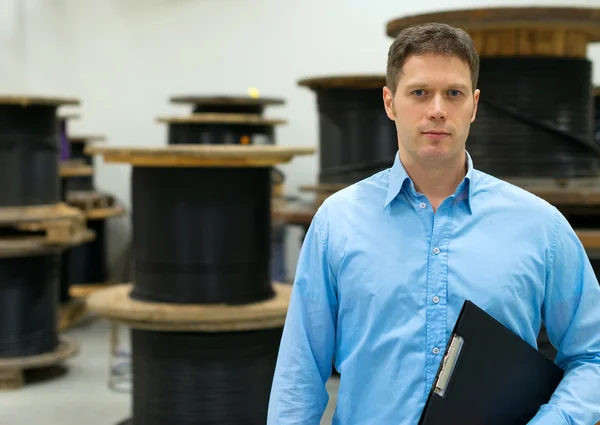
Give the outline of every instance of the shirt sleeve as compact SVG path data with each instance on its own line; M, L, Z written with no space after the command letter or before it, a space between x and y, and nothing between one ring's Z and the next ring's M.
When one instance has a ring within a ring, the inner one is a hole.
M566 219L557 211L557 217L554 229L554 246L550 253L547 273L546 290L542 314L551 343L557 348L556 363L565 370L565 375L549 402L542 407L530 425L592 425L600 420L600 286L586 253L578 237Z
M269 403L267 425L319 425L329 399L325 385L331 374L334 349L337 314L337 298L335 277L328 262L328 224L322 217L322 210L318 210L306 234L299 256L294 283L279 350L271 391Z

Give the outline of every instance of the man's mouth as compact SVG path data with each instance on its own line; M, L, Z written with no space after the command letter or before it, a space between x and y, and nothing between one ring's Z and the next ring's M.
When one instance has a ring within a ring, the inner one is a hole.
M428 138L434 140L440 140L450 135L451 134L447 132L442 130L429 130L422 133Z

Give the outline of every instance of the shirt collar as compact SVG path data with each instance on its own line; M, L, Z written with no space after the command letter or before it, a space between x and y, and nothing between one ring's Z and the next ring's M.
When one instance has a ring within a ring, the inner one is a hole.
M384 206L384 209L386 207L395 199L405 186L409 186L410 190L416 195L416 191L413 183L400 160L399 153L398 151L395 156L394 163L389 174L389 181L387 194ZM473 171L473 162L470 154L466 151L467 165L467 172L464 179L457 188L453 196L460 200L466 199L466 203L469 213L471 213L471 206L473 191L472 187Z

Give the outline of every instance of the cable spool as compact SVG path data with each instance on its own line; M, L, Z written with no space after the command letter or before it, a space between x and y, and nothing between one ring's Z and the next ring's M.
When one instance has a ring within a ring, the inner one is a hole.
M81 209L86 215L88 226L96 235L95 240L75 248L66 253L66 278L69 288L69 293L80 293L84 295L98 287L106 285L110 280L107 258L107 219L125 215L125 209L111 196L96 192L69 192L67 196L68 204Z
M320 163L319 184L349 184L354 183L391 166L398 148L398 144L394 122L387 117L382 102L382 90L385 85L385 76L337 76L303 79L297 84L311 89L316 93L319 117L319 141Z
M176 117L159 117L156 121L168 124L168 144L196 144L219 145L223 144L260 145L275 145L274 126L287 123L285 120L264 118L262 114L266 106L273 105L280 105L284 103L283 99L234 97L177 96L170 99L174 103L188 103L193 105L193 112L190 116Z
M75 191L95 191L94 170L94 165L93 158L83 152L87 146L94 143L107 141L105 136L99 135L68 135L69 143L69 160L63 161L63 165L72 167L73 171L70 175L64 175L63 187L66 192Z
M0 262L0 326L0 358L30 356L54 351L58 343L57 321L58 315L58 290L60 259L59 255L40 255L40 256L5 258Z
M470 34L481 57L479 85L481 89L477 118L471 127L467 147L478 169L502 178L572 178L598 176L600 151L593 141L592 102L589 90L591 77L591 63L586 57L587 43L600 41L600 9L548 8L492 8L423 14L394 20L387 24L387 34L395 38L401 30L411 25L428 22L443 22L461 28Z
M600 87L596 87L594 91L594 121L595 141L598 144L600 144Z
M136 256L135 282L96 291L88 299L88 308L112 321L130 326L133 366L133 425L162 425L167 421L181 425L218 424L264 424L277 352L291 290L289 286L266 281L268 274L268 239L270 168L276 164L290 161L294 155L309 154L314 150L268 146L170 146L162 148L89 147L88 153L104 155L104 162L133 164L132 197L134 245ZM150 216L135 215L137 211L151 213ZM241 281L241 273L246 273L246 282Z
M59 131L56 111L59 105L78 104L76 99L1 96L0 101L0 207L40 205L54 204L60 201L60 189L57 170L59 157Z

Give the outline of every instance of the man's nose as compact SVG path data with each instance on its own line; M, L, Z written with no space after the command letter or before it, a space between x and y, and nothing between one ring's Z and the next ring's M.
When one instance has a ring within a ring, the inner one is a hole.
M445 120L447 117L447 113L444 100L441 95L435 95L430 103L430 107L428 113L428 118L432 120Z

